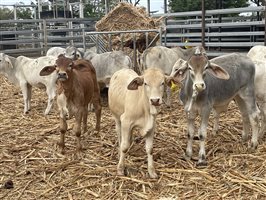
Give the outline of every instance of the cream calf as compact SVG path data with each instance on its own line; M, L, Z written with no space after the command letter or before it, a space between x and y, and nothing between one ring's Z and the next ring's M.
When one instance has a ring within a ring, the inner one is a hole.
M120 157L117 169L118 175L124 175L124 161L126 153L130 146L132 135L132 128L138 128L141 130L141 134L146 140L146 150L148 157L148 171L151 178L158 178L154 166L152 153L155 125L155 121L157 113L157 107L162 104L162 99L165 83L170 84L171 79L165 76L161 70L157 68L148 68L142 76L138 76L137 73L130 69L122 69L114 73L110 81L108 99L109 103L109 107L115 119L120 151Z

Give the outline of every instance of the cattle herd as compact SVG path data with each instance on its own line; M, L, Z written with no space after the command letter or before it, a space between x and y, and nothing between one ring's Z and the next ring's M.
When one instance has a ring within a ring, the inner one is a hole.
M24 114L29 113L31 108L31 99L32 87L45 88L48 96L48 102L44 114L48 115L56 97L60 123L60 140L58 144L64 154L65 134L68 129L67 118L75 117L75 124L73 130L77 139L77 152L82 149L80 138L82 132L87 132L87 116L92 104L96 119L95 131L100 131L101 115L101 102L100 91L104 88L108 88L108 104L116 125L116 129L119 148L119 158L117 169L117 175L125 175L124 160L132 142L132 130L137 127L146 143L145 147L147 155L148 173L151 178L158 178L154 165L152 153L156 118L160 105L165 102L167 106L171 106L170 97L172 84L180 85L179 99L184 107L187 120L187 146L184 157L186 159L191 159L193 153L192 146L193 140L199 140L199 149L197 166L201 167L207 165L205 146L209 116L212 112L214 116L214 126L212 130L213 135L217 133L220 113L226 111L229 104L233 99L236 103L242 116L243 128L242 136L243 140L248 140L248 135L251 129L252 136L248 146L250 151L255 151L265 131L266 125L266 93L265 89L266 79L266 46L255 46L251 48L247 55L233 53L209 59L203 47L194 47L186 50L179 47L171 48L160 46L150 47L143 52L139 59L141 74L137 74L133 69L131 59L121 51L116 51L98 54L92 50L85 51L83 49L70 46L66 48L53 47L47 51L47 55L37 58L28 58L24 56L12 57L0 52L0 71L14 84L20 86L24 102ZM197 116L201 117L198 131L195 130L195 120ZM163 100L165 90L167 99Z

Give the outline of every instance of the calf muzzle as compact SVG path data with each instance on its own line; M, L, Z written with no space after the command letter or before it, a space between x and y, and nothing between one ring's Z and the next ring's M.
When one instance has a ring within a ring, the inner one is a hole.
M160 100L160 98L151 98L150 100L152 105L156 106L160 106L161 105Z

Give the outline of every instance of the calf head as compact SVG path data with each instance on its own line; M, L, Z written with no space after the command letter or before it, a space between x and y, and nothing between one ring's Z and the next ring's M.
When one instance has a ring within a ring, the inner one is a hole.
M65 57L75 60L80 59L83 57L81 53L76 47L72 46L68 46L66 49Z
M190 76L191 79L193 83L193 91L197 93L199 93L206 89L206 85L204 79L204 78L206 76L206 72L217 78L226 80L230 78L229 74L223 68L216 64L209 61L204 51L200 51L198 48L188 61L181 59L178 60L173 67L172 71L170 76L175 78L176 81L181 82L185 79L186 76Z
M5 69L7 69L9 67L13 68L13 66L9 58L6 54L2 53L0 53L0 71L5 71Z
M138 77L137 77L130 82L127 88L130 90L137 90L139 86L145 85L144 86L144 92L149 101L150 104L154 106L160 106L162 103L162 99L164 91L164 88L165 84L169 85L170 87L171 83L172 77L165 76L163 72L160 69L156 68L147 68L149 69L145 70L143 75Z
M75 65L72 59L68 58L66 58L63 54L59 55L57 60L56 61L55 65L51 66L47 66L43 68L40 72L40 76L45 76L49 75L55 71L57 72L57 79L60 81L65 81L69 79L71 75L71 71L75 68Z

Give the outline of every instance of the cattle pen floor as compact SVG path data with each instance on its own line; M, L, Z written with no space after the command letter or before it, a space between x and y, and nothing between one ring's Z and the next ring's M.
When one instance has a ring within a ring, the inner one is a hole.
M19 88L12 85L2 75L0 78L0 199L67 199L72 200L87 199L159 199L163 200L182 199L261 199L266 199L266 146L265 137L254 154L247 151L247 143L241 142L241 122L240 115L234 103L230 105L227 113L221 116L219 133L215 136L209 134L206 144L208 167L201 169L195 167L196 160L184 161L183 156L187 140L185 116L182 107L178 103L176 94L172 98L174 102L171 109L163 105L157 119L157 125L153 152L155 163L155 167L160 177L156 180L149 179L147 175L147 166L144 140L140 136L136 135L132 146L126 159L127 176L121 177L116 176L116 166L118 161L117 140L115 130L115 124L107 106L103 107L101 129L100 134L93 131L95 120L94 113L89 113L88 123L91 128L88 132L82 135L82 142L84 149L80 154L75 154L75 136L71 132L73 121L69 120L69 130L66 136L66 152L63 156L58 151L56 143L59 138L58 127L59 122L56 107L54 105L51 113L47 118L43 115L46 105L47 96L43 90L33 88L32 108L31 113L23 116L23 100ZM197 158L198 148L198 142L194 141L194 157ZM212 130L213 121L211 116L208 133ZM13 182L13 188L8 189L8 183Z

